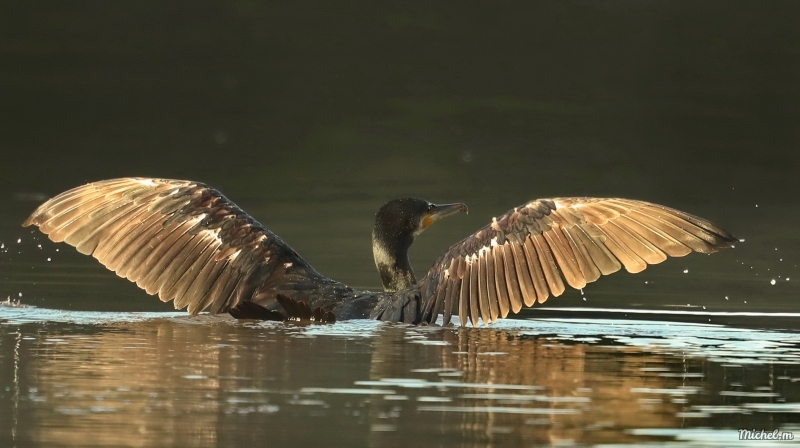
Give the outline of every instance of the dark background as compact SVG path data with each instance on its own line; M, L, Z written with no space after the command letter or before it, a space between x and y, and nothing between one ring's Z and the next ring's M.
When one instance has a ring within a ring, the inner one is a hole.
M458 2L283 2L25 2L0 3L0 196L6 205L0 221L0 295L23 295L22 302L56 308L145 309L158 303L67 247L52 244L17 226L42 200L81 183L120 176L151 176L199 180L215 186L287 241L324 274L365 288L381 286L371 261L370 231L375 210L390 198L412 195L438 202L465 201L472 213L438 224L418 239L411 256L420 278L438 253L511 207L537 197L585 195L630 197L666 204L711 219L745 240L737 249L709 257L696 255L655 266L634 277L618 274L586 288L586 303L573 291L548 306L707 306L709 310L796 311L799 243L797 236L800 124L800 3L792 1L749 2L712 1Z

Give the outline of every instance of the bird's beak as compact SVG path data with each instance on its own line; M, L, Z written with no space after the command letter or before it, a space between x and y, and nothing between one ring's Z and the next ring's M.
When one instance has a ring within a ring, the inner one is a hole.
M433 209L424 217L422 224L422 229L426 228L433 223L443 218L459 213L464 213L468 214L468 209L466 205L462 203L455 203L453 204L434 205Z

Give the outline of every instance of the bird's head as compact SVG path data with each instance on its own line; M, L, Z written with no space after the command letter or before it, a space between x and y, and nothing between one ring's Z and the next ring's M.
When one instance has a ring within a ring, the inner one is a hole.
M377 211L373 235L382 237L386 240L396 240L413 239L433 223L443 218L459 213L468 213L467 205L460 203L437 205L424 200L413 198L394 199L384 205Z
M393 200L383 205L377 213L372 236L373 244L373 253L376 265L383 281L385 290L390 291L397 291L413 285L416 281L414 274L409 262L407 253L416 236L418 235L433 223L445 217L460 213L467 213L467 206L462 203L438 205L422 200L411 198Z

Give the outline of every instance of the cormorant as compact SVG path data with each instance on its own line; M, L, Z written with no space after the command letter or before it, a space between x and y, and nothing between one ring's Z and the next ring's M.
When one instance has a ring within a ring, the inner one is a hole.
M90 183L59 194L38 207L22 226L36 225L55 242L64 241L99 260L103 265L164 301L174 300L175 309L187 308L192 316L208 308L211 313L229 312L233 317L271 320L306 319L324 322L363 318L412 323L434 323L442 313L445 326L450 323L452 314L457 311L462 325L492 322L564 292L565 284L577 289L623 267L634 274L671 256L684 256L691 252L711 253L733 245L736 240L730 233L704 219L657 204L618 198L558 198L533 200L506 213L444 252L421 280L417 280L406 254L415 237L433 222L468 209L464 204L437 205L418 199L399 199L388 202L378 210L372 236L374 257L385 290L381 292L359 291L320 274L278 237L213 188L198 182L148 178L121 178Z

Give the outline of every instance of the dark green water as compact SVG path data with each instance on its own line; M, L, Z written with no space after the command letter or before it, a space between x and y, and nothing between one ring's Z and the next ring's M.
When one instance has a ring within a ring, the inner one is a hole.
M0 4L0 244L0 299L18 300L28 308L0 307L0 446L223 446L239 444L354 446L461 446L680 442L727 446L738 443L737 428L794 430L800 422L797 359L798 300L800 124L800 6L795 2L571 2L491 4L411 2L391 6L364 2L293 2L282 5L258 2L42 2ZM670 260L636 275L617 274L547 302L548 311L523 311L521 319L482 329L415 328L362 322L313 327L238 324L223 318L130 314L171 309L67 247L18 226L43 199L85 182L121 176L149 176L200 180L216 187L285 240L322 273L355 286L379 289L369 244L374 211L390 198L406 196L469 204L470 214L438 223L418 238L410 256L420 275L443 250L513 206L541 196L619 196L658 202L711 219L744 240L734 250Z

